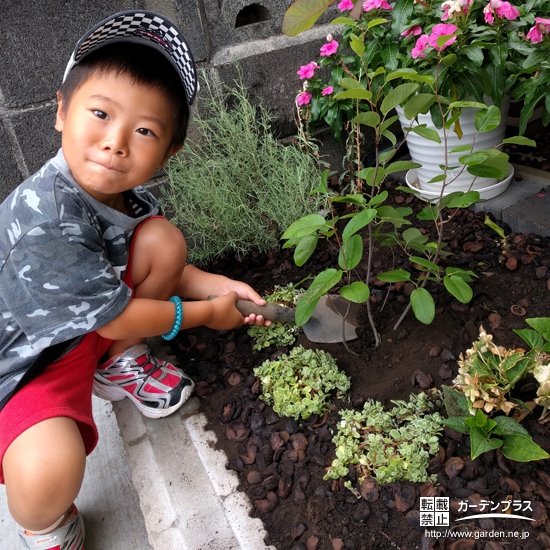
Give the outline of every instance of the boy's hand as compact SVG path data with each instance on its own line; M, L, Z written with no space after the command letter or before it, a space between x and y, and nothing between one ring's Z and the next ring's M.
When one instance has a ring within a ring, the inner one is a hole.
M234 291L231 291L226 294L212 298L211 302L212 310L212 314L210 320L204 324L210 328L218 330L229 330L240 326L244 323L244 319L241 313L236 309L235 304L238 298L238 294Z
M262 306L266 304L266 301L255 291L247 284L227 278L226 278L220 286L219 293L236 292L239 299L251 301ZM243 324L257 325L259 326L263 325L268 326L273 322L270 320L266 320L263 316L252 314L251 315L244 317Z

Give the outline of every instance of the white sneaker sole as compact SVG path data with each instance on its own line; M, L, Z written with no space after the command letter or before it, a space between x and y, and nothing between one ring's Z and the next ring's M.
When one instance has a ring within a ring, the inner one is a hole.
M171 407L163 409L158 409L145 406L134 396L118 386L114 385L107 385L94 379L93 390L94 395L102 399L110 401L120 401L126 398L130 399L144 416L154 419L161 418L171 415L181 407L190 397L195 385L193 381L190 379L191 384L185 387L181 394L180 401Z

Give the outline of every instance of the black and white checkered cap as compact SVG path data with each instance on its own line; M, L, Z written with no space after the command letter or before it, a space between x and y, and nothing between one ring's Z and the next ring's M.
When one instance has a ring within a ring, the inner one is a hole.
M131 10L115 14L104 20L88 31L78 42L66 68L63 81L72 69L76 65L86 56L109 42L131 42L150 45L164 55L172 64L181 78L189 108L193 106L198 90L198 84L196 66L190 49L183 35L173 23L159 14L145 10Z

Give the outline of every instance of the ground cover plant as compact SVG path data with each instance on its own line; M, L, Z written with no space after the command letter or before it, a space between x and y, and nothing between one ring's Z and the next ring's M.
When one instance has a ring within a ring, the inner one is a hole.
M198 137L190 136L179 154L172 158L167 166L169 181L163 188L162 203L174 223L180 227L190 242L189 259L192 263L201 264L228 253L243 255L256 250L264 252L278 248L280 235L295 219L318 210L318 201L310 196L311 189L317 185L319 174L317 166L312 157L294 146L283 146L271 132L269 112L263 107L252 105L242 84L238 81L231 86L223 85L213 77L207 77L203 72L201 103L194 122Z

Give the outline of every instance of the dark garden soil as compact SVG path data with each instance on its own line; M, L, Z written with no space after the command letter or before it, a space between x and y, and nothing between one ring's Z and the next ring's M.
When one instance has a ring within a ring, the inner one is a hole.
M431 460L430 472L437 475L436 484L392 483L378 487L364 484L360 500L343 486L343 481L323 481L325 470L336 454L331 439L341 408L361 408L366 399L376 399L391 407L390 399L404 399L425 389L450 385L457 372L457 359L477 337L482 324L498 345L521 348L522 342L512 330L526 327L525 318L550 316L550 238L508 233L505 242L483 223L484 215L466 210L458 212L446 227L445 239L452 253L443 264L471 269L479 276L473 284L474 296L470 304L461 304L440 289L431 289L436 301L436 320L429 326L419 323L410 312L396 331L393 327L408 302L409 285L391 286L375 283L371 301L382 343L377 349L365 315L358 340L348 343L349 352L343 344L313 345L302 334L297 343L307 347L319 347L330 353L352 381L348 401L336 401L326 418L313 417L304 422L279 417L259 399L260 385L253 373L254 367L289 350L272 347L255 352L246 328L222 333L200 328L181 335L174 345L187 372L195 379L203 410L218 438L218 445L228 456L227 467L238 473L242 487L254 505L252 515L262 520L268 533L267 542L279 550L398 549L520 549L527 550L550 549L550 462L512 463L495 450L471 461L468 437L448 429L442 437L439 455ZM249 283L261 293L271 292L274 286L298 281L337 263L337 249L324 245L302 269L294 266L291 249L271 255L255 254L241 260L233 259L214 262L208 269ZM449 496L451 515L446 537L427 536L426 527L419 527L420 497ZM535 521L496 518L459 521L460 517L486 510L482 502L498 503L508 499L519 504ZM540 425L534 415L523 422L538 445L550 452L550 424ZM373 274L398 267L387 249L378 249ZM405 194L393 192L396 203L420 211L423 203ZM534 397L534 384L526 382L518 390L518 397L526 401ZM359 266L358 275L365 278L364 266Z

